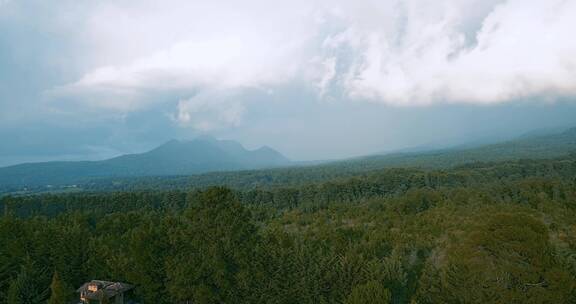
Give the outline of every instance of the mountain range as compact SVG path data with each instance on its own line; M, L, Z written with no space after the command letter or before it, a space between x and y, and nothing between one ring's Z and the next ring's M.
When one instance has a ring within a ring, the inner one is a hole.
M423 151L395 153L362 157L341 162L341 166L349 166L355 168L369 168L373 169L397 167L446 168L474 162L491 162L521 159L538 159L558 157L576 152L576 128L572 128L553 133L532 132L511 140L498 143L490 144L469 146L465 145L451 148Z
M209 172L267 168L287 166L293 164L290 160L272 148L264 147L254 150L247 150L238 142L227 140L219 140L209 137L202 137L191 141L184 141L172 140L150 151L139 154L131 154L100 161L60 161L23 164L0 168L0 186L9 187L73 184L96 178L119 177L163 176L172 175L189 175Z
M148 152L121 156L101 161L59 162L30 163L0 168L0 192L16 192L29 187L47 190L51 186L62 186L97 182L110 185L116 183L140 183L146 179L157 185L187 180L186 185L191 179L197 185L212 184L226 184L227 179L237 179L240 175L248 183L264 185L288 177L299 176L308 180L321 181L328 177L332 178L358 174L372 170L413 167L426 168L447 168L477 162L493 162L523 159L539 159L559 157L576 152L576 128L554 133L533 133L500 143L477 146L468 146L422 151L402 152L368 156L329 162L295 162L291 161L278 152L268 147L248 151L238 142L204 137L189 141L172 140ZM272 170L261 169L276 168Z

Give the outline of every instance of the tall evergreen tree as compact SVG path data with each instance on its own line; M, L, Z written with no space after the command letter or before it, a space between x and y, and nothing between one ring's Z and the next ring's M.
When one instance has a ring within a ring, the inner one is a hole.
M387 288L380 283L375 281L371 281L361 285L357 285L352 291L344 303L348 304L386 304L391 303L391 294Z
M59 277L58 272L54 272L52 279L52 282L50 286L50 296L48 304L60 304L67 303L70 299L71 291L64 283Z
M7 304L37 304L46 301L49 291L43 283L43 274L39 272L37 267L28 259L27 260L16 277L10 283L7 296Z

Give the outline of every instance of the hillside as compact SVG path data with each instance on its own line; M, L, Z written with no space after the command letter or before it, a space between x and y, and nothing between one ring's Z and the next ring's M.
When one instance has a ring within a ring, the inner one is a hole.
M456 148L421 152L405 153L397 153L382 155L377 155L358 158L332 164L352 170L381 169L381 168L400 167L443 168L447 168L474 162L488 162L525 159L542 159L562 156L576 151L576 127L555 134L533 135L527 135L505 142L469 148Z

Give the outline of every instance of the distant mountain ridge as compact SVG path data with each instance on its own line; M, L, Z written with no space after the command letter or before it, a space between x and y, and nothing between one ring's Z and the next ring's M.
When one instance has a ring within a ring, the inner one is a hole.
M576 152L576 127L561 132L541 134L537 132L499 143L468 147L464 146L434 150L414 152L394 153L361 157L334 163L333 165L350 168L355 170L366 169L376 169L398 167L445 168L476 162L491 162L524 159L539 159L559 157Z
M548 159L553 159L560 162L573 160L576 155L576 128L560 132L544 134L537 132L519 137L515 139L495 144L487 144L480 146L468 146L464 145L450 148L422 151L410 151L361 157L351 159L328 162L309 163L305 166L298 166L303 163L295 163L295 166L263 170L249 170L230 172L220 172L208 173L190 176L155 177L106 179L96 180L79 190L98 191L124 191L134 189L146 190L157 189L180 189L201 188L209 186L220 185L242 189L259 189L269 187L287 187L312 183L320 183L360 176L365 176L371 172L389 169L401 173L415 168L436 170L441 169L449 170L454 167L469 166L490 168L494 164L502 164L502 162L520 163L531 162L537 163L541 160ZM31 192L46 191L46 189L35 189Z
M0 168L0 186L52 185L73 184L95 178L120 177L161 176L172 175L188 175L219 171L228 171L279 167L291 165L291 161L277 151L268 147L264 147L254 150L247 150L240 143L229 140L219 140L209 137L203 137L190 141L184 141L172 140L154 149L144 153L124 155L101 161L64 161L23 164Z
M529 134L504 142L479 146L466 146L424 151L409 151L326 162L292 162L273 149L266 147L250 151L237 142L216 140L212 138L200 138L193 141L170 141L146 153L126 155L102 161L90 162L52 162L29 164L0 168L0 193L29 192L26 188L31 187L31 191L53 191L47 185L61 186L56 188L64 189L68 185L79 184L79 190L89 188L93 185L106 185L107 189L114 189L116 183L127 185L141 183L158 186L163 183L177 183L183 185L216 185L227 184L232 180L242 180L241 184L266 185L270 184L281 185L283 181L295 178L302 180L318 181L362 174L369 171L391 168L427 168L431 169L448 168L478 162L495 162L525 159L545 159L561 157L576 153L576 127L552 134ZM273 170L259 170L271 167Z

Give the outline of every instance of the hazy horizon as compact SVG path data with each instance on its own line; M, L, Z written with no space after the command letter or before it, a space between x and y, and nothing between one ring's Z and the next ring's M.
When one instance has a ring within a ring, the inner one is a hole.
M473 0L411 1L294 1L279 3L257 0L234 3L218 0L209 3L183 0L147 1L0 0L0 166L51 160L96 160L149 150L171 139L191 139L204 134L237 141L250 149L269 145L294 161L339 159L416 147L444 147L477 142L502 141L539 129L566 128L576 125L576 40L570 38L576 25L576 2L567 1Z

